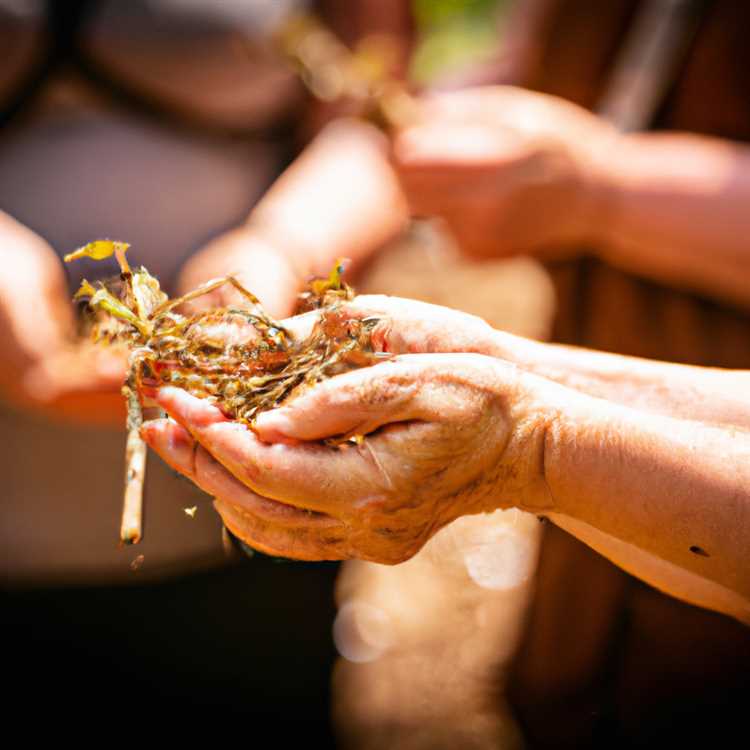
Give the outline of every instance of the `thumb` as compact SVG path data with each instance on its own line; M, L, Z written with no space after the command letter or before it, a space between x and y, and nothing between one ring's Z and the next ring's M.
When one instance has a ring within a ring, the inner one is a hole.
M412 359L421 358L421 354L406 357L339 375L314 386L286 405L260 414L255 420L255 432L264 442L287 442L291 440L317 440L344 435L363 435L371 432L384 424L428 417L429 408L420 396L420 378Z

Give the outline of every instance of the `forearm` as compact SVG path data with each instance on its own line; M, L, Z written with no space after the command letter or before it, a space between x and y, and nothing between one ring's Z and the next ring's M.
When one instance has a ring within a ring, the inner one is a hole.
M550 518L636 576L673 595L750 622L750 567L746 558L750 530L750 433L638 412L595 399L563 394L545 437L544 476L549 492L547 507L542 509Z
M356 264L366 259L372 252L403 230L408 218L408 210L396 178L388 162L386 140L374 127L354 120L339 120L326 127L295 162L283 173L250 215L245 230L261 237L285 255L300 277L327 272L336 258L344 256Z
M745 306L750 306L750 250L747 240L750 229L747 207L750 200L750 147L724 140L680 133L664 133L624 136L615 141L604 156L603 169L608 208L600 217L599 242L604 258L613 264L655 280L679 286Z
M750 430L750 401L746 398L750 390L750 372L680 365L566 346L542 343L494 330L485 353L512 361L524 369L591 396L652 413L683 419L692 419L718 426L733 426Z

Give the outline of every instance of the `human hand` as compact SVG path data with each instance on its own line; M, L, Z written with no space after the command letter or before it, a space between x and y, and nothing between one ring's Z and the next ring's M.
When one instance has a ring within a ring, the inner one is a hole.
M549 504L541 469L544 437L552 412L545 407L544 382L492 357L463 353L399 355L387 363L347 373L320 384L282 408L259 415L254 431L228 420L216 407L175 388L161 388L155 399L174 419L149 422L142 431L147 442L171 465L216 498L216 507L230 530L251 545L266 552L304 559L341 559L354 557L395 564L413 555L440 528L458 516L512 505L533 508ZM375 328L375 347L393 351L419 351L418 345L451 348L474 340L476 350L491 329L476 318L430 305L380 297L362 297L344 307L344 319L400 307L402 318L383 319ZM333 448L317 441L349 434L365 435L364 441ZM414 329L419 309L424 319L421 332ZM442 342L437 336L441 327L448 335ZM433 311L433 324L425 318Z
M124 378L126 359L125 354L75 341L72 306L61 264L45 241L4 213L0 213L0 251L6 258L0 283L0 346L3 356L0 362L0 392L5 399L20 408L80 422L111 423L124 421L124 410L120 390Z
M177 294L185 294L206 281L228 275L235 275L243 285L257 296L265 308L273 317L282 318L292 314L301 285L301 280L286 255L248 226L242 226L221 235L196 254L186 263L179 276L177 286ZM195 310L226 306L233 304L241 306L246 302L229 284L224 286L189 303L190 307Z
M603 160L615 137L615 132L607 123L583 109L562 99L508 86L487 86L425 98L419 121L395 134L392 159L414 216L441 216L465 253L481 257L530 253L552 258L567 255L576 246L596 241L605 218L610 191Z

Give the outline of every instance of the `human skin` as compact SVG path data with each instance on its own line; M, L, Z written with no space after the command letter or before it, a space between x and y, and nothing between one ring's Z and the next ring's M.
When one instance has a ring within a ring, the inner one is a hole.
M558 99L507 87L491 87L435 97L423 104L431 115L393 135L390 172L382 166L387 149L364 147L378 169L359 171L357 179L315 181L322 164L334 176L336 148L320 149L317 159L297 163L275 188L274 209L242 230L249 237L260 237L296 269L303 258L314 257L318 273L339 254L362 260L405 225L406 213L441 216L466 252L477 255L509 255L527 251L550 258L566 257L582 246L633 272L743 305L750 301L744 210L750 195L750 150L725 141L676 133L620 135L586 111ZM495 333L493 346L463 343L455 349L441 343L444 330L434 332L431 352L472 351L517 362L527 375L564 388L561 392L542 389L550 398L544 407L561 431L547 430L546 435L567 435L567 444L589 447L579 461L570 450L555 451L555 440L545 437L544 476L556 477L555 505L538 510L632 572L675 596L747 619L747 592L739 539L747 539L746 500L732 501L732 492L742 493L742 456L748 409L742 395L748 374L662 364L538 344ZM295 224L286 195L316 196L309 221ZM634 509L631 514L600 516L602 483L612 501L605 507ZM643 539L643 529L658 529L656 539ZM371 132L360 143L374 144L380 136ZM377 241L366 241L368 228L378 230ZM173 439L192 441L188 433L176 432ZM653 461L663 470L656 482ZM714 451L721 444L727 451L718 457ZM628 489L637 488L640 506ZM526 500L517 500L519 507L533 507ZM286 293L291 305L296 286ZM617 456L632 458L622 467ZM702 537L711 530L710 546ZM356 160L358 146L347 157ZM461 200L466 211L455 210Z
M556 260L583 249L633 273L668 284L696 291L747 307L750 303L750 266L746 239L748 227L746 207L750 196L750 147L731 141L679 132L622 134L591 113L562 99L506 86L487 86L426 98L421 120L395 134L392 161L413 214L443 217L465 252L480 257L529 253Z
M343 101L324 102L310 99L298 118L296 134L301 141L311 141L256 205L244 223L215 238L187 262L178 280L178 291L184 294L208 279L234 274L258 296L270 314L281 318L293 313L297 295L311 275L327 275L333 263L342 256L349 260L349 272L402 230L408 219L407 205L388 161L388 140L377 128L352 117L362 108L357 102ZM366 40L387 39L390 74L403 77L414 42L414 25L409 3L399 0L360 0L354 1L322 0L314 4L324 23L351 49ZM223 289L194 303L196 309L239 301L230 289Z
M393 132L389 140L368 125L351 120L332 123L285 172L242 226L219 238L187 265L182 288L236 270L277 316L291 313L295 295L309 274L324 274L337 257L349 257L356 267L405 229L409 216L439 217L466 253L479 258L529 253L553 261L585 251L635 274L743 306L750 305L750 265L748 261L746 207L750 198L750 147L720 139L682 133L621 134L592 113L562 99L509 86L489 86L422 97L420 118Z
M0 395L14 407L59 419L81 422L110 424L121 423L124 415L120 391L126 358L104 349L76 343L70 297L61 263L43 239L8 215L0 212L0 252L4 257L3 272L0 276L0 345L3 355L0 365Z
M186 265L179 286L184 291L210 278L236 272L274 315L291 314L296 293L311 274L324 274L338 257L348 257L354 269L405 229L410 215L441 217L467 254L485 256L566 249L566 253L586 236L600 214L599 201L609 194L598 190L598 155L613 133L601 120L564 100L509 87L490 87L420 99L421 114L414 125L393 132L391 141L371 126L354 120L340 120L328 125L276 182L241 226L216 239ZM230 291L213 300L205 299L202 304L229 300Z
M143 436L165 460L216 498L216 507L230 529L252 545L275 554L306 559L342 559L353 557L394 564L413 555L432 534L458 516L514 506L547 517L634 574L673 595L750 623L750 577L745 558L750 525L749 405L746 398L748 374L643 361L603 354L584 357L575 377L559 365L572 351L501 334L474 317L421 303L382 297L361 297L346 309L352 317L380 315L375 344L396 355L391 361L331 378L294 399L289 405L259 416L254 431L226 419L217 408L174 388L161 389L156 400L172 417L146 425ZM346 434L365 434L363 445L334 449L319 441ZM670 390L666 403L658 394Z
M407 206L396 177L388 162L388 140L372 126L356 120L338 120L326 127L302 154L281 176L253 210L244 224L218 237L187 262L177 282L181 294L212 278L233 273L254 292L272 315L282 318L292 314L298 293L311 275L327 275L336 258L347 257L350 271L403 230L408 219ZM223 289L199 301L202 307L225 304L235 299L230 289Z

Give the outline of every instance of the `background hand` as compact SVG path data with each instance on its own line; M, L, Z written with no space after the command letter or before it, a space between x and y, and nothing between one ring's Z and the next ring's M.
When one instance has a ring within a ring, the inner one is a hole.
M3 258L3 273L0 279L0 345L3 355L0 361L0 393L17 407L79 422L122 423L125 417L120 390L125 372L125 355L102 347L78 343L75 338L72 305L61 263L44 240L5 214L0 213L0 252Z
M576 245L595 239L603 219L608 193L602 159L615 134L608 124L583 109L562 99L513 87L489 86L433 96L425 100L420 121L396 134L393 146L393 162L414 216L441 216L465 253L486 256L526 253L563 255Z
M235 275L243 285L257 296L269 314L277 318L287 317L293 313L297 295L301 288L302 282L288 258L271 244L260 237L251 228L243 226L230 231L216 238L186 263L178 279L178 294L185 294L206 281L227 275ZM195 310L226 306L232 304L242 305L246 302L231 286L225 285L211 294L201 297L190 303L191 309Z

